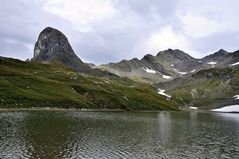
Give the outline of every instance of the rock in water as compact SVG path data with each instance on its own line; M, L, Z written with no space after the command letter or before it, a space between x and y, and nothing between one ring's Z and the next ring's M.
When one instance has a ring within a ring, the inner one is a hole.
M59 63L74 69L75 70L84 73L90 73L92 70L88 65L83 63L80 58L76 55L69 42L67 38L63 33L56 29L49 27L47 27L41 32L35 45L34 52L34 56L31 61L34 61L44 63Z

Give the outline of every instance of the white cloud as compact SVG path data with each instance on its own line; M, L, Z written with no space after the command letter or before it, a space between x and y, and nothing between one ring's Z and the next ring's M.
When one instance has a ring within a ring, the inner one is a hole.
M174 0L96 0L8 0L2 2L0 8L0 21L2 25L0 26L1 46L0 54L23 59L32 57L32 49L39 33L45 26L51 26L59 29L67 36L73 48L81 59L97 63L106 63L114 61L119 61L124 58L143 57L146 53L156 54L158 51L170 48L175 49L180 49L195 57L200 57L204 56L209 52L222 48L231 51L238 50L239 31L238 10L239 0L184 0L182 1Z
M133 51L134 52L140 52L145 54L148 53L154 53L154 54L160 51L165 50L170 48L175 49L179 49L184 51L187 52L193 53L197 58L201 54L192 48L190 43L185 35L175 32L171 26L164 26L166 27L162 27L160 30L152 32L149 37L140 41L135 47Z
M223 30L227 29L227 25L225 22L221 21L215 21L206 17L199 15L188 14L184 15L179 15L179 17L184 25L185 32L190 36L192 36L196 38L198 38L210 35L210 34L223 31Z
M171 26L168 26L164 27L158 31L152 33L149 38L147 42L146 43L147 47L152 51L156 51L163 50L170 48L184 48L184 49L189 47L189 44L186 38L183 36L174 32Z
M92 30L92 24L95 23L112 18L117 12L115 8L114 7L114 2L111 0L59 0L46 0L44 8L45 11L59 16L68 20L73 24L74 28L80 31L84 32L88 32Z
M239 24L235 19L237 18L238 8L238 1L236 0L225 1L225 0L220 1L216 0L201 0L199 1L191 1L187 3L186 4L185 2L183 7L181 6L176 15L181 21L183 25L183 28L186 34L195 38L200 38L209 36L216 33L229 32L233 32L238 31Z

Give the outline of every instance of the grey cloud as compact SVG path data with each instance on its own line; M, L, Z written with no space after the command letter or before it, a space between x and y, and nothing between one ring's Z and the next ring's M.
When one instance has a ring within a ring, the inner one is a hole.
M135 57L140 57L144 56L136 52L132 52L135 45L140 38L149 36L152 32L152 31L156 30L165 25L172 25L176 29L180 29L181 24L178 22L178 18L173 15L176 11L176 1L167 2L162 0L153 0L149 4L147 0L135 1L137 0L130 1L122 0L124 1L119 1L118 8L121 12L128 11L133 12L143 20L139 22L143 23L136 27L132 24L135 27L128 26L130 27L119 29L110 30L112 25L117 25L118 20L109 21L106 23L101 23L96 26L97 30L93 32L84 34L85 35L79 34L77 43L74 47L79 56L88 61L97 63L101 63L114 62L119 61L123 59L129 59ZM127 13L122 13L126 16L127 16ZM127 10L124 9L127 8Z
M213 50L215 51L220 49L224 49L231 52L235 51L239 49L238 40L239 42L239 32L229 32L225 33L215 33L209 36L198 39L196 39L192 40L192 45L194 45L196 49L201 51L202 52L202 56L204 56L206 55Z
M170 16L174 16L175 10L176 12L176 7L179 2L180 1L174 0L167 1L163 0L151 0L150 2L147 0L133 0L127 1L129 0L123 0L125 3L129 5L131 9L136 11L137 13L143 15L141 16L145 16L147 15L151 16L152 12L155 12L161 16L166 18Z
M121 32L112 33L102 32L104 33L99 32L95 33L83 33L78 35L79 39L72 43L72 47L73 46L76 53L84 60L97 63L97 64L110 62L114 61L115 62L125 58L132 58L129 54L129 52L132 48L137 37L134 35L127 33L127 31L119 31Z
M33 50L32 49L39 33L44 27L49 25L54 26L60 26L64 29L65 23L63 20L58 17L44 13L40 8L38 3L27 3L31 1L17 0L9 0L1 2L0 10L0 35L1 43L0 50L0 55L5 56L10 56L15 58L19 58L24 60L27 58L31 58ZM8 43L9 40L15 43ZM27 47L27 45L31 45L31 47Z
M0 46L1 50L0 51L0 55L3 56L15 58L25 59L29 58L29 55L27 53L29 52L29 48L23 43L15 42L17 43L7 42L6 40L2 39L0 39Z
M210 51L222 48L230 50L237 50L239 40L238 36L239 32L215 33L206 37L196 39L185 35L184 27L177 15L178 11L183 12L189 8L193 8L195 4L189 1L167 0L122 0L116 1L116 7L120 13L120 17L115 18L97 23L93 25L94 30L90 32L81 32L76 30L69 21L56 15L44 12L43 7L45 1L17 0L6 0L1 2L0 11L0 56L9 56L22 59L31 58L34 44L40 31L47 26L52 26L62 31L67 36L75 51L82 59L88 62L93 62L98 64L118 61L135 57L139 58L148 53L148 52L143 53L133 52L134 48L139 40L142 38L146 38L155 31L166 26L171 26L175 32L184 35L190 43L193 49L205 55ZM209 18L221 20L221 15L218 14L213 12L205 12L204 15ZM127 19L129 14L132 14L138 18L136 22L132 19ZM125 20L128 24L125 26L121 26L121 22ZM199 5L201 1L197 1L195 5Z

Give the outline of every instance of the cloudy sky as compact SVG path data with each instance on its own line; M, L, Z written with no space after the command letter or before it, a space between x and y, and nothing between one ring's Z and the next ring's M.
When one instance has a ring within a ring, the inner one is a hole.
M37 39L39 32L47 26L55 27L63 32L67 37L75 51L83 61L92 62L98 64L118 61L135 57L141 58L148 53L155 55L158 51L170 48L183 50L191 55L195 57L200 57L213 52L222 48L231 51L239 50L239 23L238 19L239 13L239 0L2 0L0 7L0 56L4 56L18 58L24 60L32 57L34 44Z

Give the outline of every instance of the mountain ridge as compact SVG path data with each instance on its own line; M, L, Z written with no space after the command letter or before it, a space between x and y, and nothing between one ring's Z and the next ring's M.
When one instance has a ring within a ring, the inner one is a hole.
M175 78L180 77L184 75L193 73L201 70L206 69L217 67L217 68L226 67L230 67L230 65L239 61L238 51L232 52L228 52L222 49L214 53L199 59L197 59L182 51L177 49L173 50L172 48L167 50L161 51L155 56L150 54L147 54L141 59L134 58L130 60L123 60L119 62L100 65L98 68L114 73L117 75L127 77L136 81L154 83L163 82L171 80ZM136 62L137 66L134 66ZM169 78L163 78L167 76Z

